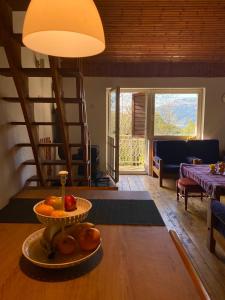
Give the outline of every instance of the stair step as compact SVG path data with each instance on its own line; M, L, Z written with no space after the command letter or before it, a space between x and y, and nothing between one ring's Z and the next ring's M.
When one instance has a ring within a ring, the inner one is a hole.
M28 100L33 103L56 103L55 98L49 98L33 97L29 97ZM65 103L73 103L78 104L83 102L82 98L62 98L62 101ZM2 99L8 102L16 103L20 103L20 99L17 97L3 97Z
M66 161L64 160L44 160L40 163L43 165L66 165ZM90 164L90 163L89 159L87 162L80 160L72 160L72 165L85 165ZM35 162L35 160L28 160L21 163L24 165L36 165Z
M87 178L80 178L72 179L73 182L87 182L91 180L91 178L89 177ZM30 182L39 182L40 180L38 176L33 176L29 178L25 181ZM58 177L50 177L46 179L47 182L51 182L60 181L60 178Z
M79 122L65 122L64 124L67 126L87 126L87 123ZM56 125L56 122L33 122L30 124L35 125L47 126ZM11 122L8 124L13 125L24 125L25 127L26 123L26 122Z
M63 143L39 143L38 146L41 147L58 147L63 145ZM29 143L19 143L14 146L16 147L21 147L19 148L26 147L31 147L31 144ZM76 143L78 144L74 143L70 143L69 146L69 147L73 148L71 147L82 147L82 144Z
M38 147L59 147L63 145L63 143L40 143L39 142Z
M17 143L19 144L15 144L15 147L21 148L24 147L31 147L31 144L29 143Z
M22 42L22 34L15 34L15 32L12 36L14 40L18 42L21 46L25 47L23 43ZM3 43L1 39L0 40L0 47L3 47Z
M22 71L26 76L31 77L52 77L52 70L49 68L21 68L20 71ZM61 76L66 77L74 77L81 76L83 75L79 72L73 69L66 68L65 68L58 69L59 72ZM10 68L0 68L0 75L2 75L8 77L12 77L12 72Z

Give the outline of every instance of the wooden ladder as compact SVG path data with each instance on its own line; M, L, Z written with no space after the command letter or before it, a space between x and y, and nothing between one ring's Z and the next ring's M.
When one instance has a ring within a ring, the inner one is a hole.
M86 186L91 184L91 179L90 142L87 121L86 107L84 95L83 81L83 77L79 69L80 62L77 62L77 69L70 70L61 68L60 59L55 57L49 57L50 68L22 68L21 57L21 50L22 44L21 35L13 34L12 23L12 11L5 0L0 0L0 45L4 47L7 58L9 64L9 68L0 68L0 74L4 76L12 77L14 81L18 95L18 97L4 97L3 100L10 102L20 102L25 122L11 122L10 125L26 126L30 142L17 144L16 147L31 147L35 159L24 161L22 165L36 165L37 175L28 179L28 183L33 182L37 182L42 186L48 185L50 182L54 182L57 178L52 177L47 177L44 171L44 166L48 165L53 166L59 165L64 166L69 171L68 182L69 185L73 185L77 182L84 182ZM52 77L52 88L54 96L49 98L41 98L29 97L29 88L28 83L29 77ZM59 124L52 122L41 122L35 121L34 114L34 103L55 103ZM54 126L58 125L60 129L61 141L56 143L39 143L38 126L46 126ZM65 158L64 160L44 160L40 154L41 147L51 147L55 148L60 147L63 149ZM63 98L62 81L63 77L76 77L76 98ZM73 103L79 106L79 122L66 122L65 105L68 103ZM80 127L81 133L81 140L77 143L71 143L69 139L69 126L76 126ZM78 160L72 160L71 148L80 148L82 151L82 159ZM75 177L74 166L83 166L83 174L82 178Z

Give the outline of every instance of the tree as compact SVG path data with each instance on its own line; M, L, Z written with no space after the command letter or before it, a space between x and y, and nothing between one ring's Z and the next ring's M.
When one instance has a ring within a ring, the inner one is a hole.
M155 135L178 135L181 133L181 129L175 125L165 121L163 117L157 112L155 112L155 118L154 127Z
M196 130L195 125L195 124L191 119L187 124L182 130L182 135L186 136L190 136L194 135Z

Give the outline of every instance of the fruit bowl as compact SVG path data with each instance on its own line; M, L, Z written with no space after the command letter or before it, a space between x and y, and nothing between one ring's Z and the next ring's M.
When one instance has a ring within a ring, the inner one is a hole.
M59 224L64 226L76 223L82 222L87 216L92 206L91 202L86 199L77 197L77 209L73 211L69 212L65 212L66 215L61 217L56 217L43 215L36 211L37 206L45 202L44 201L44 200L37 203L33 208L33 210L37 217L39 221L43 224L47 226L52 225L59 225Z
M101 247L101 241L97 248L91 251L79 251L74 254L69 256L65 256L57 254L53 259L48 259L41 245L40 241L44 232L44 228L41 229L36 231L27 237L23 244L22 248L22 252L25 257L32 263L40 267L50 269L60 269L74 266L84 262L90 258L98 252Z

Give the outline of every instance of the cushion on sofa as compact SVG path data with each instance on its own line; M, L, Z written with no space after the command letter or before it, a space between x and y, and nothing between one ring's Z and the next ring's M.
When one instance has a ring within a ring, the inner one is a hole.
M225 205L220 202L221 201L213 200L211 204L212 214L213 214L215 218L214 219L214 226L224 237L225 235Z
M176 140L178 141L173 140L169 141L167 140L165 141L154 141L154 155L159 157L164 160L163 161L165 165L168 164L179 164L183 162L186 162L187 152L186 141L182 140Z
M219 142L220 141L211 139L212 140L188 140L187 143L187 149L188 155L186 156L194 156L198 158L202 159L202 160L204 164L215 163L219 161Z

